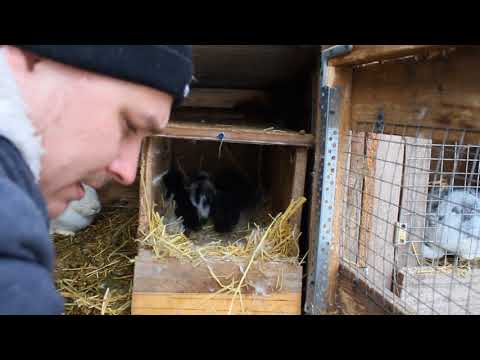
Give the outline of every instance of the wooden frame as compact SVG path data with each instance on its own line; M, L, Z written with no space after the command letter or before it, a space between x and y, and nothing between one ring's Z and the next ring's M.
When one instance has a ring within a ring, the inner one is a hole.
M380 110L385 112L385 134L394 134L401 129L401 133L405 138L405 151L411 151L408 136L421 138L432 138L434 143L441 141L446 128L466 129L465 143L478 143L479 139L478 122L480 118L480 110L477 99L480 92L480 74L476 69L480 55L480 48L445 45L437 46L423 45L403 45L399 46L356 46L351 54L329 61L329 70L334 79L353 70L352 77L348 81L351 85L351 97L344 110L350 114L350 118L342 118L343 126L357 134L372 128ZM380 289L357 268L344 265L338 267L338 252L331 256L329 288L328 294L338 292L338 286L345 286L344 282L337 282L336 275L346 278L363 288L370 298L386 310L396 313L405 313L406 309L400 304L401 299L392 292ZM341 214L337 212L336 241L340 241L343 229L340 220ZM454 130L449 134L451 140L460 139L463 132L459 130L457 135ZM413 59L403 58L412 55L423 55L417 63ZM358 160L352 158L346 162L345 169ZM445 55L436 56L446 49L455 49ZM424 126L432 128L426 130L417 128L420 123ZM373 62L379 63L366 66L352 67ZM405 203L401 202L399 206L406 209ZM339 205L337 197L337 210L342 211ZM408 189L402 196L409 196ZM403 219L404 215L400 213L399 220ZM317 225L312 223L311 230ZM425 178L420 183L425 184ZM344 143L340 147L349 145Z
M154 260L151 251L141 249L136 259L132 303L132 315L228 315L232 295L211 296L220 288L205 265L194 268L191 264L181 262L175 259ZM262 265L259 269L255 264L247 278L248 283L261 285L243 296L244 311L243 313L238 298L234 303L233 314L274 315L299 315L301 311L302 283L302 267L285 264L271 264ZM145 143L142 159L142 177L145 181L141 187L140 229L146 230L147 224L148 201L153 196L152 180L165 166L166 157L158 158L160 152L156 144L168 144L168 139L151 138ZM306 170L306 148L296 148L289 191L290 197L303 195ZM241 266L233 262L214 261L209 265L219 278L235 276L240 276ZM301 215L293 219L293 223L299 225L301 221ZM279 273L283 285L279 287Z

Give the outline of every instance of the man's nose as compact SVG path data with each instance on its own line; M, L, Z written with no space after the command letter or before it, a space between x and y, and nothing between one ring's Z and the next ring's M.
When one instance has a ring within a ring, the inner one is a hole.
M135 143L125 144L119 155L110 165L108 169L112 175L115 181L125 186L132 185L135 181L138 169L138 166L141 148L141 141L136 141Z

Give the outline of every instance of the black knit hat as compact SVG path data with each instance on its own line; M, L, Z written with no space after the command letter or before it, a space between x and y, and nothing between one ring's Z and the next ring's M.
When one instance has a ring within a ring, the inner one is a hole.
M193 76L192 49L190 45L15 45L40 56L75 67L151 87L168 93L174 96L176 104L188 95L190 83Z

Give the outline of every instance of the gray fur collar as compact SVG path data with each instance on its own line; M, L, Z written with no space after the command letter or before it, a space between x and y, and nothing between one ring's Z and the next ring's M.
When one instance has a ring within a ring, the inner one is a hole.
M41 136L37 134L30 120L27 115L26 108L12 73L5 56L5 49L0 48L0 134L11 141L20 151L32 172L37 183L40 179L41 167L41 160L44 153Z

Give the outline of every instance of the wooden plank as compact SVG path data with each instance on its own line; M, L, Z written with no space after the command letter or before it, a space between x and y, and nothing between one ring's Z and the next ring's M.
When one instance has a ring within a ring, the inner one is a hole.
M433 50L438 50L455 47L451 45L355 45L351 53L341 57L335 58L329 61L329 66L348 66L364 64L376 61L392 59L408 56L428 53Z
M157 137L197 140L215 141L219 143L219 135L224 133L224 142L229 143L239 143L263 145L282 145L287 146L310 147L314 146L314 136L292 131L267 131L264 129L242 126L229 127L220 125L206 125L194 123L189 123L171 122L168 127L158 134Z
M373 167L368 167L368 179L369 186L365 187L363 212L369 214L369 225L360 231L365 231L366 267L368 280L380 291L390 291L392 287L392 279L394 267L395 255L394 239L395 233L395 226L398 220L404 155L404 145L402 137L396 136L376 134L367 134L367 158L372 161Z
M404 287L401 297L401 303L408 309L407 312L411 314L426 315L480 315L480 269L473 269L464 277L457 274L446 273L442 271L429 268L407 268L402 271L404 278Z
M159 293L155 294L149 293L144 294L140 293L136 293L133 298L132 305L132 315L228 315L232 299L232 297L227 295L217 295L213 297L209 294L171 293ZM242 297L243 309L239 299L234 302L232 313L234 315L300 315L301 305L301 293L283 293L279 294L273 294L267 297L255 295L246 295Z
M210 271L206 265L202 264L196 267L189 263L182 263L176 259L154 260L152 252L142 249L136 260L134 282L132 311L133 315L146 314L227 314L233 296L227 295L211 296L220 289L218 284L212 277ZM249 286L243 292L244 309L247 313L260 314L289 314L296 315L300 314L301 300L302 268L288 264L268 263L259 267L254 264L245 281ZM212 261L209 266L219 279L234 278L238 279L242 276L241 269L246 267L246 263ZM237 297L233 313L241 313L241 306Z
M364 180L364 173L360 170L364 168L365 158L365 133L357 133L349 132L349 155L347 163L348 168L346 170L348 174L347 178L342 179L341 185L348 187L345 190L346 194L344 200L343 209L344 213L343 234L343 258L353 263L357 263L359 247L360 230L362 210L362 199Z
M256 90L230 89L216 89L194 88L189 97L185 99L181 106L182 107L210 108L227 109L232 109L240 105L247 103L253 103L263 105L268 105L271 100L267 92Z
M291 200L295 200L301 197L305 196L305 187L307 167L308 154L308 150L304 148L297 148L295 152L295 160L293 172L293 177L291 193ZM296 216L291 219L291 223L297 226L297 230L301 231L302 217L302 212L300 211Z
M146 251L139 254L136 260L134 288L134 293L148 293L152 292L167 293L204 293L208 294L220 290L219 285L212 276L210 271L206 265L202 264L195 267L189 262L182 263L176 259L158 260L153 260L150 254ZM301 283L302 271L301 267L286 264L266 263L261 268L253 266L246 279L246 284L250 284L245 293L259 293L272 294L278 292L301 292ZM241 271L247 264L240 262L211 261L210 269L220 278L225 277L240 279L242 275Z
M399 222L407 225L406 232L406 236L407 245L398 245L397 251L395 264L400 268L420 266L415 255L416 252L421 258L421 253L422 247L420 242L424 240L424 232L425 234L429 178L431 170L432 140L427 139L405 137L405 162L404 171L403 190L400 213Z
M480 73L477 69L480 56L480 48L462 48L449 55L447 59L439 59L423 63L417 63L410 61L377 65L356 69L354 75L354 83L352 105L352 118L357 129L371 129L380 109L384 111L385 115L386 131L390 133L416 137L419 130L423 138L432 138L436 141L442 141L445 134L445 129L468 129L464 143L477 143L480 139L480 127L478 121L480 117L480 103L478 95L480 91ZM449 132L449 140L461 138L461 132L457 133ZM435 127L436 131L421 127Z

